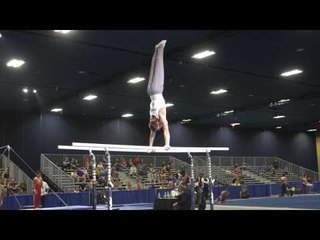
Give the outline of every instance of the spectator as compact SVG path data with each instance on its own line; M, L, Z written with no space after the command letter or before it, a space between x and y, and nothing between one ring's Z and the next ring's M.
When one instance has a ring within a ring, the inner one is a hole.
M133 163L130 168L129 173L130 176L137 175L137 169L135 165Z
M126 190L130 190L128 191L132 190L132 185L130 180L128 180L126 186Z
M125 159L122 159L121 162L121 166L123 170L127 168L127 163Z
M7 191L8 195L11 195L18 192L17 185L14 179L12 178L10 178L7 185Z
M216 203L225 203L227 200L229 196L230 192L227 188L226 190L225 190L221 192L219 197L216 199Z
M6 195L7 191L4 185L3 186L3 181L1 178L0 183L0 210L2 207L4 198Z
M63 160L63 169L64 171L70 168L70 161L68 157L64 157L66 158Z
M249 198L250 197L248 187L244 185L243 185L241 190L240 193L240 198Z
M9 168L7 167L2 174L2 178L4 179L4 183L2 184L6 185L9 178Z
M70 164L71 169L77 169L78 165L78 163L76 159L74 158L72 158Z
M90 156L86 156L83 161L83 167L86 169L88 169L91 163L91 159Z
M308 183L307 179L307 175L304 175L301 180L302 186L302 193L305 194L307 193L307 183Z
M25 193L27 189L27 185L25 181L22 181L19 186L18 188L20 189L20 193Z
M183 183L179 185L179 192L181 192L181 193L177 198L177 202L176 202L172 205L174 209L179 210L191 210L191 193L190 189L188 189L187 185L184 183Z
M203 174L200 175L202 175L201 180L201 186L202 190L201 195L201 200L199 208L199 210L205 210L206 208L206 203L209 193L209 178Z
M48 182L42 181L41 196L41 204L42 208L44 208L46 204L45 205L45 200L48 193L50 189L47 183Z
M284 196L285 192L286 194L287 184L287 177L286 179L285 175L284 173L280 179L281 191L280 197L283 196Z

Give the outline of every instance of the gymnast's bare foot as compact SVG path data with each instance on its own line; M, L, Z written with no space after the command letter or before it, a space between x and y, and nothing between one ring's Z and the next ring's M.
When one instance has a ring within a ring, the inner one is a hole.
M169 151L171 147L170 145L165 145L164 147L166 151Z
M155 152L152 146L149 146L147 150L147 153L150 153Z

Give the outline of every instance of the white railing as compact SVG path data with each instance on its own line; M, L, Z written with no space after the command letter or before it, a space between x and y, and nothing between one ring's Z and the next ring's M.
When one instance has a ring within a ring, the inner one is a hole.
M66 173L61 169L47 157L42 154L41 155L40 164L40 168L43 173L56 184L60 188L65 192L72 192L75 188L75 183L73 179Z
M271 156L256 157L256 156L251 157L251 156L246 157L228 156L215 156L211 157L213 165L222 167L227 166L236 166L234 165L242 166L240 165L247 166L258 166L256 167L265 166L273 166L277 169L281 169L284 172L290 172L300 177L304 175L311 177L315 180L319 181L319 176L318 172L311 170L289 162L277 157ZM206 156L198 156L197 159L201 159L202 161L206 161ZM207 164L203 162L198 161L202 166L206 166Z
M5 155L1 155L3 156L0 159L0 168L6 169L7 167L9 170L9 177L14 179L20 187L22 186L26 189L20 194L33 194L33 183L32 179L25 174L21 169L6 156Z
M112 164L117 160L121 161L122 159L126 160L127 164L129 164L130 160L133 160L134 158L138 158L144 162L142 163L149 165L150 163L153 164L153 167L160 167L162 163L166 163L170 160L173 160L176 168L187 163L176 158L169 156L159 156L137 155L111 155L111 160ZM59 166L63 166L63 161L67 156L70 162L72 158L76 159L79 166L83 166L83 163L84 159L89 155L73 154L42 154L46 157L52 161L55 165ZM98 163L105 158L105 155L95 155L96 157L96 162Z

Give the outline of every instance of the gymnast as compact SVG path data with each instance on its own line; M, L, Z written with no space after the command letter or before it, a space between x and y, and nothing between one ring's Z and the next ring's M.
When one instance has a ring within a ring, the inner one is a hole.
M163 96L164 82L164 65L163 61L164 49L166 42L166 40L162 40L161 42L156 45L152 59L149 78L147 92L150 97L151 101L150 106L150 118L148 126L149 126L150 130L149 142L149 146L152 148L156 134L161 128L163 129L165 145L164 146L166 150L170 150L170 135L168 123L166 116L166 105L165 100Z

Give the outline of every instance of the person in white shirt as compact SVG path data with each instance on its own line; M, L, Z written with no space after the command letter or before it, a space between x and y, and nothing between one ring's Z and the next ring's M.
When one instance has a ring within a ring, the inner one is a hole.
M152 59L147 90L148 95L149 95L151 100L150 107L150 118L148 126L149 126L150 130L149 142L149 146L152 148L156 134L156 132L163 128L165 144L165 149L168 150L170 149L170 135L168 123L166 116L166 105L164 97L163 99L164 79L164 64L163 62L164 48L167 40L163 40L155 46L155 50Z
M44 181L42 181L41 196L41 204L43 209L45 206L45 202L46 196L48 193L50 189L50 188L46 182Z

